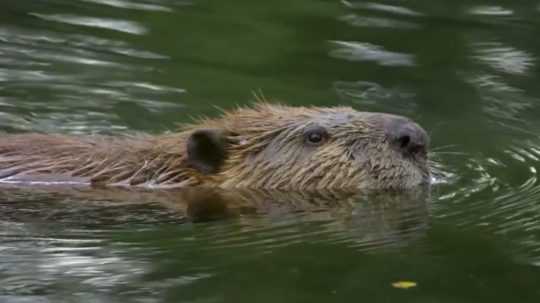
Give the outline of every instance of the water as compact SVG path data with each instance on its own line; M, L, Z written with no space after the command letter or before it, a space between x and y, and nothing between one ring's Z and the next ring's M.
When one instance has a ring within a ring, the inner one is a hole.
M8 132L35 131L81 134L169 131L194 116L218 114L216 106L226 108L254 101L253 91L292 105L349 105L358 109L406 115L418 121L430 132L438 174L430 193L373 196L326 194L313 197L301 193L219 192L202 197L210 204L195 209L188 202L199 199L196 192L155 193L55 188L0 188L0 302L315 302L365 300L380 302L410 301L451 302L538 302L540 295L540 186L538 176L540 153L540 78L539 67L540 1L291 1L55 0L4 0L0 5L0 130ZM391 287L397 281L416 281L417 286L407 290ZM222 202L233 201L237 204L225 207Z

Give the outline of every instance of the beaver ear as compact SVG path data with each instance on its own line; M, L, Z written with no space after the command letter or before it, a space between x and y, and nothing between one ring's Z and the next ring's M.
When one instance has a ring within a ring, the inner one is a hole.
M226 140L225 131L218 129L201 129L193 132L188 138L186 147L187 149L187 156L189 165L204 174L209 174L216 173L223 164L227 156L226 149Z

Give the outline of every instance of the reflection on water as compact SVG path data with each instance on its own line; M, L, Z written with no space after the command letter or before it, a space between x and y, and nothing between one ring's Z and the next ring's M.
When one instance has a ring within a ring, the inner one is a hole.
M266 191L226 191L211 189L190 189L166 192L115 190L95 190L84 188L45 187L24 189L4 187L0 193L1 251L3 256L0 267L8 277L1 279L0 293L46 296L54 294L66 279L91 292L110 294L120 287L124 292L147 296L167 285L189 284L214 275L220 269L212 267L212 262L200 263L194 256L181 261L187 267L182 270L187 273L203 265L205 271L178 277L162 285L146 284L140 277L153 274L152 261L169 250L197 251L212 255L234 255L235 250L248 249L257 254L268 254L287 247L308 243L316 244L345 245L361 251L395 249L422 238L428 226L427 191L421 189L405 193L372 194L328 192L308 193L301 192L293 193ZM155 233L164 233L166 242L158 245L144 242ZM228 224L208 224L218 219ZM55 201L47 201L52 196Z

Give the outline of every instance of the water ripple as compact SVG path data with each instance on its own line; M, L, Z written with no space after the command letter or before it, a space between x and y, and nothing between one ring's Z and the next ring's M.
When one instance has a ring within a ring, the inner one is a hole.
M158 113L183 107L177 100L176 95L185 93L184 89L154 83L150 78L146 80L142 77L132 80L136 72L148 72L149 68L145 60L164 60L169 57L133 47L125 41L109 39L82 34L62 34L40 30L36 31L12 27L0 29L0 39L7 43L0 45L0 50L5 56L0 57L0 81L3 85L2 89L10 92L10 95L0 98L0 104L3 118L0 122L2 130L16 131L28 130L80 133L96 132L111 133L123 131L129 128L121 118L122 112L116 111L124 104L131 104L148 113ZM130 58L138 59L126 61Z
M420 27L419 25L411 22L394 20L389 18L377 17L372 17L362 16L355 14L348 14L338 19L347 23L352 26L358 27L381 28L390 28L398 30L419 29Z
M330 56L351 61L372 61L383 66L415 66L415 61L413 55L389 51L388 51L381 47L370 43L350 41L331 41L333 45L337 47L335 50L330 51Z
M402 6L386 4L372 2L356 1L352 1L342 0L342 3L348 7L358 9L363 9L376 11L395 14L399 15L412 16L422 16L422 14L418 12L408 8Z
M7 44L0 47L0 51L12 57L16 57L16 55L38 56L44 53L53 54L61 53L73 56L78 56L82 54L91 54L97 57L99 55L89 51L104 53L113 53L135 58L150 59L166 59L169 57L145 50L133 48L125 41L107 39L93 36L74 33L75 34L60 34L52 32L29 31L18 28L8 28L0 28L0 39ZM14 63L24 63L29 60L9 60ZM7 62L8 58L4 58Z
M510 16L514 14L513 10L504 8L505 7L497 6L476 6L471 8L467 11L471 14L476 15L497 16Z
M142 35L146 33L147 29L143 26L137 22L131 21L112 19L93 17L89 17L73 15L55 14L49 14L51 15L36 13L30 13L28 14L44 20L58 22L73 25L85 26L90 27L99 28L122 32L131 34Z
M482 156L465 156L461 161L466 161L466 169L462 169L459 178L454 181L454 185L449 192L441 191L436 199L441 202L435 204L434 215L441 220L448 220L463 229L469 229L476 227L488 233L505 237L510 241L520 245L512 246L514 256L519 256L520 262L535 264L540 261L540 211L540 183L538 177L538 169L540 169L540 145L537 140L520 141L504 149L494 157Z
M170 12L173 10L168 7L156 4L140 3L136 3L136 1L112 0L80 0L86 2L99 4L113 7L127 9L141 10L150 11L157 11Z
M414 98L415 94L400 88L388 88L376 83L367 81L357 81L353 82L339 81L333 82L334 89L339 97L349 102L358 104L362 106L361 108L376 111L384 111L387 107L392 107L392 112L410 116L416 109L417 105Z
M490 66L495 70L511 74L522 75L527 74L528 71L534 67L534 63L536 60L532 55L524 51L511 46L506 46L499 42L491 42L487 43L476 43L472 46L476 49L476 55L472 57Z
M482 109L488 114L496 118L495 122L505 128L511 128L518 132L531 133L525 126L518 126L524 122L520 116L521 113L532 108L538 103L538 99L527 95L525 91L519 88L514 87L507 83L505 78L497 75L487 74L478 74L467 77L466 80L477 89L478 94L483 102ZM507 120L513 121L512 125L503 123Z

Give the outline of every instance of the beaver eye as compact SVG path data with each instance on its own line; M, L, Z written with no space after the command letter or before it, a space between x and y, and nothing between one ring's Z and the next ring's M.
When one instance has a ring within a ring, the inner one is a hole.
M320 126L312 126L308 128L307 128L304 133L304 141L310 145L314 145L315 146L320 145L325 142L328 137L328 133L327 133L326 129Z

